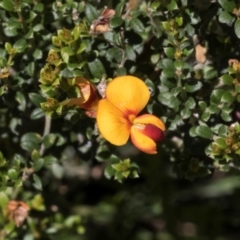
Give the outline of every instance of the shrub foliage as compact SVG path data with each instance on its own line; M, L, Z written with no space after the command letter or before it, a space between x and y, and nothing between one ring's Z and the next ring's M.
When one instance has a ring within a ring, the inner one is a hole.
M176 240L181 239L238 239L240 223L239 213L240 161L240 62L239 58L240 20L240 3L233 0L105 0L101 1L59 0L0 0L0 201L0 239L87 239L142 239ZM152 95L145 110L162 119L166 126L165 139L158 146L158 155L149 155L142 153L129 142L125 146L118 147L110 144L99 134L94 116L80 104L72 104L71 99L81 99L83 93L77 82L83 77L94 89L116 77L132 75L144 80Z

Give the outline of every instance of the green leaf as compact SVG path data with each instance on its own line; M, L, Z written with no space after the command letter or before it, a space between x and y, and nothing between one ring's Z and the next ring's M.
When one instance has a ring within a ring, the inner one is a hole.
M178 94L179 96L179 93L181 93L183 89L181 86L179 87L175 87L171 89L171 93L175 98Z
M222 8L229 12L233 12L233 11L236 6L233 0L218 0L218 2L221 6Z
M19 135L19 130L18 130L21 125L22 127L22 122L20 118L15 118L13 117L10 122L9 125L10 130L14 133L14 134Z
M24 95L23 96L22 92L17 92L16 97L16 101L19 103L18 108L20 111L25 111L27 102Z
M86 48L86 44L85 43L81 43L77 51L77 54L80 54L85 51Z
M207 107L207 106L206 102L202 101L201 102L200 100L198 104L200 108L203 112Z
M8 65L7 60L6 58L2 57L0 57L0 67L6 67Z
M176 97L170 93L168 92L164 93L160 93L158 96L158 99L161 104L162 102L162 104L174 109L175 109L176 111L181 103L181 101Z
M104 171L104 176L108 179L112 178L115 174L116 172L116 171L112 166L111 164L108 164Z
M159 62L160 57L161 57L159 53L158 53L151 55L151 61L153 64L157 64L158 60Z
M66 46L66 47L61 48L61 56L64 62L67 63L69 62L69 57L74 55L75 54L71 47L70 46Z
M236 34L239 39L240 37L240 19L237 19L234 25L235 34Z
M202 87L202 83L199 81L191 81L190 83L190 80L188 84L187 82L184 86L186 91L189 92L195 92L201 89Z
M233 16L229 13L226 11L222 11L219 16L219 22L227 24L229 26L231 26L235 19L234 16Z
M33 21L37 15L35 12L31 11L30 12L30 13L28 17L29 18L25 20L26 23L30 23L33 22ZM31 29L32 29L32 28L31 27Z
M127 74L127 72L126 68L122 67L120 69L119 67L116 71L116 75L119 76L123 76Z
M126 52L126 58L130 60L135 61L136 59L136 54L132 47L130 45L126 45L125 54Z
M85 9L85 15L89 22L91 23L99 17L99 15L95 7L94 8L91 4L87 3L86 2Z
M222 111L220 117L221 115L221 117L225 122L229 122L232 121L232 118L230 114L228 114L230 113L226 111Z
M217 132L219 136L224 136L224 138L227 134L228 130L228 126L222 124L218 124L215 126L218 126L218 132Z
M34 32L38 32L43 29L44 29L43 25L40 23L35 25L34 25L32 29L33 29Z
M77 69L73 71L73 76L76 77L80 76L84 76L84 74L81 70Z
M51 166L52 172L54 176L58 179L61 179L62 178L64 174L64 170L62 166L61 165L57 163L53 163Z
M9 169L8 172L8 177L13 180L16 180L18 177L18 172L14 169Z
M185 108L182 110L181 109L181 113L180 113L183 119L186 119L190 117L191 115L191 111L189 109Z
M37 49L36 49L33 54L33 57L36 59L42 59L43 54L42 51L43 50Z
M5 86L0 87L0 96L1 96L6 93L8 92L8 88L7 85L3 85Z
M167 9L170 11L178 9L177 2L176 4L175 0L170 0L172 1L168 4L167 5Z
M218 104L211 103L208 109L209 109L209 112L213 114L218 114L220 112L220 108L219 108Z
M56 134L49 134L45 136L43 140L43 145L44 143L45 148L50 148L48 147L54 146L52 145L56 142L57 136Z
M75 41L79 39L80 37L81 31L79 26L75 26L72 33L73 33L73 37ZM80 44L84 44L84 45L86 44L82 43Z
M28 28L28 32L25 34L24 38L27 39L32 39L34 36L33 30L31 27L29 30Z
M110 26L111 28L115 28L121 26L123 22L123 19L120 17L113 17L110 21Z
M232 103L235 99L232 94L231 92L226 91L226 92L222 94L221 98L221 102Z
M203 138L210 139L212 138L214 133L213 132L209 127L205 126L197 126L196 129L196 134L201 137Z
M206 65L205 67L204 65L203 72L203 78L207 80L211 79L216 77L218 73L217 72L215 68L211 66Z
M182 69L184 65L184 61L180 60L176 60L174 63L174 67L178 70L182 70Z
M18 32L16 28L12 28L6 27L4 29L4 34L9 37L13 37L18 35Z
M29 93L29 96L30 100L35 106L40 107L40 103L45 102L46 100L41 94L35 93Z
M175 71L171 68L164 68L161 74L162 77L170 78L174 78L175 76Z
M194 109L196 105L196 103L193 97L189 97L187 101L185 103L185 107L189 109Z
M35 189L42 191L42 183L40 178L35 174L33 174L33 181L34 179L33 185Z
M211 103L218 104L220 103L222 95L225 93L225 90L219 89L215 90L214 90L211 95L210 98Z
M74 72L71 70L67 68L66 68L60 72L60 74L61 76L66 78L70 78L74 77Z
M221 82L222 80L224 84L225 83L227 85L232 85L233 84L233 80L232 76L228 74L225 74L220 77Z
M28 151L31 152L35 149L38 149L39 148L39 144L41 141L41 136L38 134L33 132L29 132L29 133L24 134L22 137L20 142L21 146L23 149Z
M196 131L197 127L198 126L193 126L192 128L191 126L189 133L191 137L196 137L197 135Z
M44 166L52 165L53 164L57 162L59 160L57 158L51 155L47 155L49 156L45 156L44 159Z
M211 115L212 114L208 111L205 111L201 116L201 120L206 122L207 121L208 121Z
M43 166L44 162L44 159L42 158L40 158L36 160L33 162L33 167L35 171L39 171Z
M99 59L95 59L94 61L90 62L88 62L88 66L91 73L95 78L97 78L101 79L104 74L106 74L106 73L105 69L102 63Z
M39 160L37 159L41 158L41 156L39 152L40 151L38 151L35 149L34 149L31 154L31 159L34 161Z
M110 62L112 59L116 59L118 61L116 62L121 62L122 55L122 51L118 48L117 47L113 47L109 49L108 49L106 54L107 60L108 58Z
M38 3L34 6L33 11L39 12L39 13L43 11L44 9L44 5L42 3Z
M130 22L130 24L133 30L137 33L141 33L145 31L145 28L141 21L137 18L132 18Z
M45 116L45 112L41 109L43 108L37 108L33 110L30 116L30 119L34 120L39 119Z
M25 39L21 39L16 42L15 43L13 46L13 48L15 48L19 53L25 51L25 50L28 46L28 45Z
M175 17L175 21L176 21L179 27L183 25L183 17Z
M118 3L115 9L115 16L117 17L121 17L122 15L123 10L125 7L125 2L123 1L119 3Z
M11 43L7 42L4 44L4 46L6 51L9 52L12 50L12 46Z
M2 209L5 209L9 201L8 197L6 192L0 192L0 205Z
M14 2L11 0L3 0L0 2L0 6L6 10L9 11L14 11Z
M164 50L164 52L168 58L173 59L175 58L175 49L171 47L167 47L163 48Z
M215 139L214 143L220 148L223 149L225 149L227 146L225 138L219 138Z

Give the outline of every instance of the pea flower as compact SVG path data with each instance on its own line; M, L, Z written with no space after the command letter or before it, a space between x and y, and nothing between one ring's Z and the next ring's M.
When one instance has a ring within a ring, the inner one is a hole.
M156 154L156 142L163 140L165 127L164 123L156 116L149 114L138 115L146 105L150 97L150 93L148 88L142 80L132 76L121 76L112 80L108 85L106 89L106 98L99 100L97 111L97 123L99 130L103 137L111 143L118 146L123 145L127 142L130 137L133 144L142 151L149 154Z
M70 106L76 105L80 107L81 108L85 109L85 113L90 117L91 117L95 118L99 97L95 88L90 82L83 77L76 77L75 79L76 85L79 89L81 94L81 97L77 98L71 98L71 99L66 101L67 105Z

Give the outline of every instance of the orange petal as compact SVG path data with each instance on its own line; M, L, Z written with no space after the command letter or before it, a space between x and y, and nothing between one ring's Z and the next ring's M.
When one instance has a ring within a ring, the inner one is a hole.
M103 99L99 101L97 111L97 124L100 132L106 140L107 140L111 143L118 146L122 145L126 143L129 137L130 133L130 123L125 117L124 119L124 114L110 102L106 99Z
M96 90L92 84L89 81L82 77L76 77L75 80L75 82L78 87L80 91L81 95L79 98L74 98L70 99L67 103L68 106L71 106L76 105L80 107L89 110L87 109L91 109L97 104L99 97Z
M146 136L140 132L139 133L138 129L133 126L132 125L131 131L131 135L130 133L132 143L139 149L144 152L150 154L155 154L157 153L156 148L156 143L150 138Z
M132 114L137 115L146 105L150 97L150 93L148 88L144 82L138 78L137 77L129 76L121 76L112 80L108 85L106 91L106 98L125 114L127 115Z
M90 82L84 78L82 77L76 77L75 80L75 82L79 89L81 94L81 98L80 96L79 101L83 103L87 101L88 100L90 96L92 91L93 91L93 88Z
M163 132L165 129L165 125L161 120L161 119L153 115L149 114L144 114L140 116L138 116L138 117L134 119L133 124L151 124L156 126L162 130Z

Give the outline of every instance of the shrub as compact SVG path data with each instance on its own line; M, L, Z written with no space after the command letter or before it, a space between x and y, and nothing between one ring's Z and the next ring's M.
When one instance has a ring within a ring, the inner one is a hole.
M93 239L99 238L110 239L238 239L240 221L238 212L240 152L240 128L239 124L240 80L239 44L240 32L240 6L237 1L229 0L212 1L208 0L165 0L93 1L52 0L48 1L26 0L1 0L0 5L0 147L0 239Z

